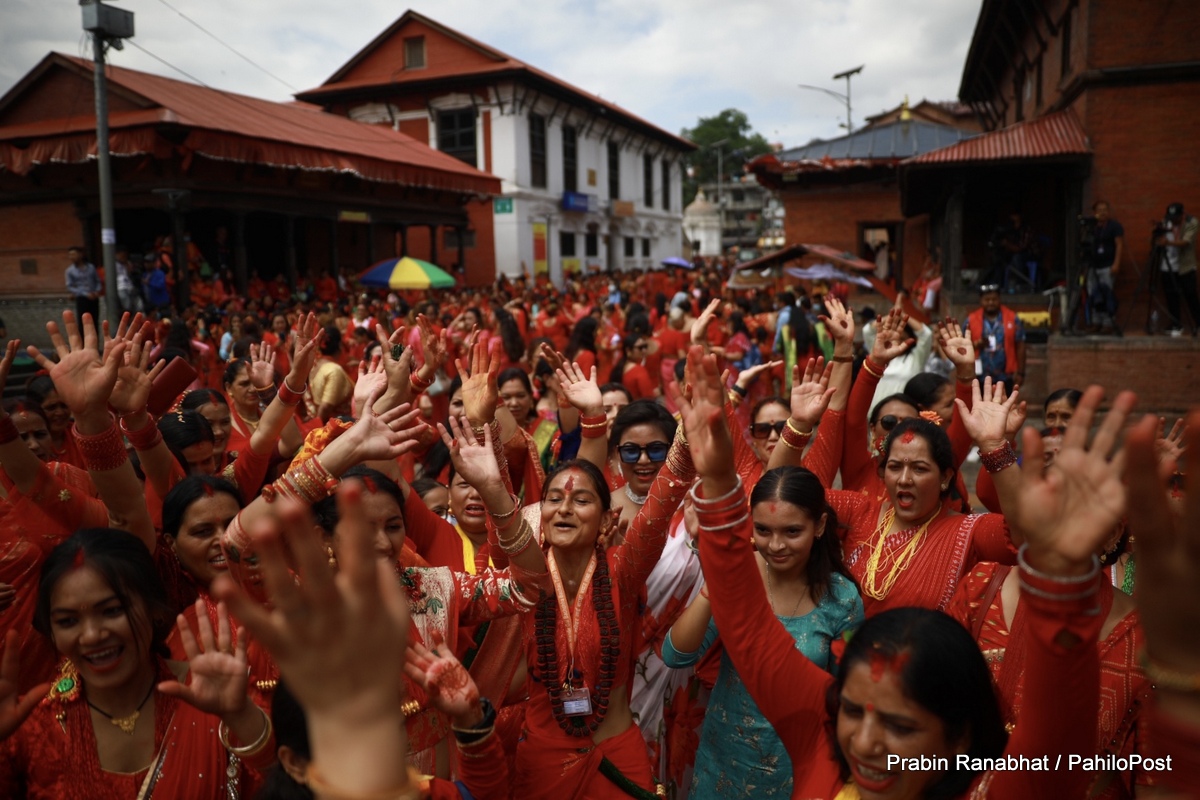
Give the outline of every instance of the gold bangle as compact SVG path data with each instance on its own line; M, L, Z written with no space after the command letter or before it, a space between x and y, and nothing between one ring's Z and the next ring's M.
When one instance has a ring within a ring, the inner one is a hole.
M489 509L488 514L498 531L520 511L519 499L514 495L509 495L514 507L508 512L501 514L496 514Z
M862 369L878 379L883 377L883 371L878 372L871 367L873 363L869 355L863 360ZM886 371L886 365L883 370Z
M1157 688L1186 693L1200 693L1200 672L1186 673L1163 666L1152 659L1144 648L1140 655L1140 664L1143 672L1148 680Z
M224 721L220 722L218 729L218 737L220 742L229 753L244 760L257 754L265 748L271 739L273 728L269 715L260 707L256 705L264 721L263 731L258 740L249 745L238 747L232 745L229 740L229 732L228 727Z
M334 788L327 783L314 762L310 762L305 771L304 782L314 793L330 800L419 800L422 793L422 779L419 773L411 767L407 768L406 786L400 788L370 792L350 792Z
M802 437L811 437L813 433L813 430L806 431L802 431L797 427L795 425L790 417L786 422L787 427L795 434Z

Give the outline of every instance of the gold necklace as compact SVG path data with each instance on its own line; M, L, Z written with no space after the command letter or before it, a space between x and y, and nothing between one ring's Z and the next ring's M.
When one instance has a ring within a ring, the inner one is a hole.
M116 717L101 709L94 704L89 700L87 702L88 706L108 719L116 727L127 735L133 735L141 710L149 699L156 685L156 682L152 682L147 693L139 705L131 714L121 717Z
M771 573L772 571L769 565L764 565L766 572L766 578L769 601L773 610L778 615L774 599ZM805 593L801 592L800 596L789 617L795 617L805 597Z
M936 514L919 527L902 550L894 559L892 567L884 579L881 587L878 582L877 576L885 542L895 515L895 508L889 508L875 529L876 541L866 567L862 588L864 593L875 600L883 600L889 594L903 571L910 565Z

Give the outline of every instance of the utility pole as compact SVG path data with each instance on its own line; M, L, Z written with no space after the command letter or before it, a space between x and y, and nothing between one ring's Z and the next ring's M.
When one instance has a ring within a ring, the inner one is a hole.
M832 79L836 80L844 78L846 81L846 91L845 95L847 119L847 133L853 133L852 113L851 104L851 79L853 76L861 73L865 65L860 65L859 67L839 73L834 75Z
M115 260L116 234L112 195L112 179L110 155L108 119L107 86L105 68L105 54L108 46L123 49L123 39L134 36L134 16L132 12L106 5L98 0L80 0L84 30L92 34L94 54L94 74L98 168L101 220L101 236L105 274L106 316L115 331L121 313L117 283Z

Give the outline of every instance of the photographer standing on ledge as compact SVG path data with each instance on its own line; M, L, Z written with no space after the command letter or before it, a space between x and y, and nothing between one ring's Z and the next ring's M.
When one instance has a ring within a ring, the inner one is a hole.
M1124 231L1122 225L1110 217L1109 203L1100 199L1093 206L1095 221L1092 239L1091 269L1087 273L1086 289L1092 314L1091 323L1102 334L1114 333L1116 329L1116 298L1114 289L1116 276L1119 272L1124 246Z
M1178 337L1183 333L1180 300L1181 293L1187 304L1191 318L1193 335L1197 333L1200 322L1200 306L1195 275L1197 264L1195 244L1200 223L1195 216L1185 216L1183 203L1172 203L1167 207L1166 216L1163 226L1167 231L1156 240L1156 244L1164 249L1161 265L1164 291L1171 323L1170 335Z

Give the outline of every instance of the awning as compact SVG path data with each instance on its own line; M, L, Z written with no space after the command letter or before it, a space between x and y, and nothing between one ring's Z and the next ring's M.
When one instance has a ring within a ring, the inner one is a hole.
M1092 152L1086 133L1072 110L1066 110L1019 123L916 156L902 162L902 167L983 162L1024 161L1050 158L1087 156Z

